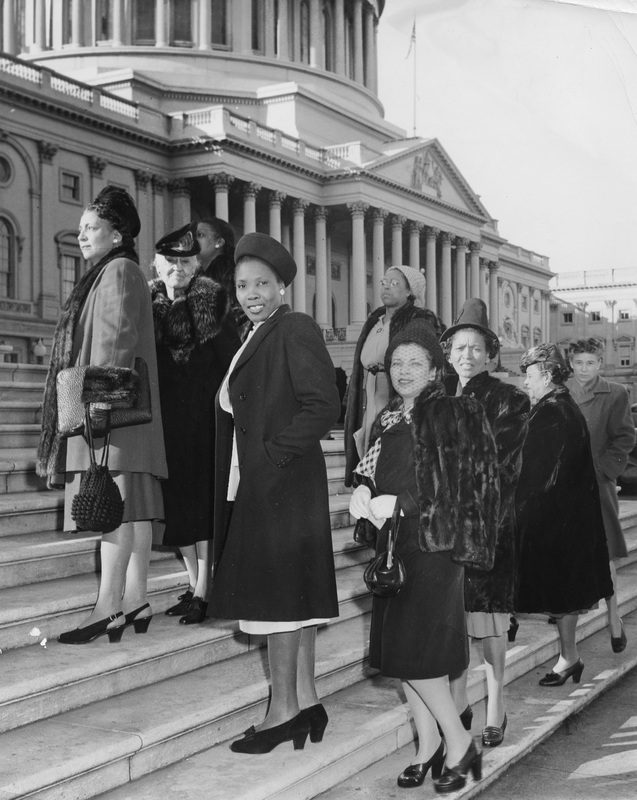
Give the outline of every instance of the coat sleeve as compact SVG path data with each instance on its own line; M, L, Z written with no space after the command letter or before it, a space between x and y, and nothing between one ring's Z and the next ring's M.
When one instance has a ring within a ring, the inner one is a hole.
M143 298L150 292L139 269L131 262L125 259L117 259L105 268L104 273L98 285L93 320L93 332L90 364L96 366L116 366L132 368L138 339L138 330Z
M281 322L285 325L283 340L286 364L295 397L300 407L287 426L265 443L266 451L274 463L282 468L293 459L304 455L324 436L340 415L340 400L336 384L335 370L319 329L310 317L303 315L295 315L289 322L285 317Z
M530 401L526 394L511 387L513 391L506 391L498 405L496 417L490 421L497 449L498 469L500 484L500 490L503 495L517 484L522 466L522 452L528 429L528 421L530 406ZM508 513L507 504L503 503L501 507L501 513Z
M608 445L599 458L598 467L603 474L611 480L616 480L625 470L628 460L628 456L635 443L635 429L632 419L628 392L621 386L618 391L614 391L612 406L607 417L607 424L606 429Z

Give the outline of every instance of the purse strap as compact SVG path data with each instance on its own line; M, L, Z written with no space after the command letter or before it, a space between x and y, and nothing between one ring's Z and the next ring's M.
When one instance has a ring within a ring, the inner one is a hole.
M400 516L401 508L397 497L392 515L387 543L387 567L391 568L393 564L394 551L400 522Z
M85 429L86 437L89 449L89 454L91 466L96 466L96 462L94 441L90 418L89 403L85 404ZM108 466L108 460L110 445L110 430L108 430L104 438L105 440L105 444L103 448L99 467Z

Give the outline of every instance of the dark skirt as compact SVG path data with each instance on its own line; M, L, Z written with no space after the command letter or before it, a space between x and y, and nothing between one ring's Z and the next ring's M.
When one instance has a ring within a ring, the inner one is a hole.
M452 561L450 552L427 553L419 548L417 536L417 519L402 519L398 534L396 551L404 560L407 578L405 587L394 598L373 598L369 665L380 670L383 675L404 680L430 679L458 673L466 669L469 663L469 650L464 607L464 568ZM387 529L385 525L379 536L377 553L386 548Z

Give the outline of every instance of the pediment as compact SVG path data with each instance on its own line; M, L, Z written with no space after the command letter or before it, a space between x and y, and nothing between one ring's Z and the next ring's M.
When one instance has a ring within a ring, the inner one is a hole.
M420 139L415 142L411 140L387 143L385 154L370 164L365 165L367 170L396 183L418 192L425 196L466 211L490 219L490 215L480 200L451 160L437 139L425 140Z

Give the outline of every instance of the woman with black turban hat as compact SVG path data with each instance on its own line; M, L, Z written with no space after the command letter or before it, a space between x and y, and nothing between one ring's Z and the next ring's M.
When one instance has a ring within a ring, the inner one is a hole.
M82 474L89 466L89 449L83 437L77 435L67 440L65 453L58 433L56 377L61 370L74 366L118 367L110 373L115 384L113 396L103 395L90 404L91 419L101 431L108 422L110 400L116 397L119 385L132 371L136 357L144 359L148 367L153 417L151 424L117 429L111 432L109 466L124 500L124 516L122 524L112 532L103 534L101 542L101 580L95 607L76 629L61 634L58 641L68 644L85 644L106 633L112 643L120 640L124 626L133 625L140 634L147 630L152 614L147 598L147 577L151 545L151 520L163 518L163 504L159 479L167 477L157 379L157 369L150 295L146 278L139 267L133 241L140 231L140 221L133 200L125 190L108 185L85 210L81 218L78 237L81 252L91 266L76 285L64 307L54 335L43 406L43 428L38 451L37 472L48 479L49 485L65 485L65 531L75 531L76 525L70 514L72 499L77 492ZM105 440L97 438L96 449L101 450Z

